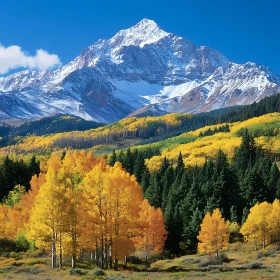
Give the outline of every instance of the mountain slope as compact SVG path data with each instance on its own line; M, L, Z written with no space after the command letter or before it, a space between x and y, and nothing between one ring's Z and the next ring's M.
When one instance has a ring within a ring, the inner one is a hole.
M253 134L255 136L269 136L273 139L279 142L278 139L279 130L280 94L272 96L265 98L258 103L244 106L240 108L233 107L195 115L185 114L169 114L158 117L136 117L126 118L114 123L100 127L95 123L83 121L79 118L75 118L70 116L62 116L46 118L39 121L32 122L28 122L19 127L12 130L8 138L3 138L0 142L0 146L7 146L0 150L0 154L6 154L12 151L23 153L34 151L41 152L58 149L80 149L93 148L99 152L116 148L126 148L135 145L146 147L152 146L159 149L165 149L170 150L171 146L189 142L194 140L198 137L215 135L219 132L228 132L229 129L227 123L238 123L242 122L246 124L247 120L254 119L260 121L260 124L261 130L256 129ZM266 120L264 115L269 116L269 114L277 117ZM192 131L200 129L194 138ZM88 126L98 127L94 129L85 130ZM275 146L274 152L278 153L279 147ZM213 130L206 126L214 126ZM76 131L69 131L72 127ZM203 159L205 154L200 154ZM33 134L28 137L27 133ZM54 133L56 131L65 133ZM267 122L267 126L262 125ZM233 148L236 143L232 143Z
M61 113L66 114L72 114L90 120L109 123L120 119L138 110L143 111L153 105L159 115L169 112L192 113L204 112L223 107L248 104L280 91L280 78L265 67L250 62L242 65L230 62L227 58L215 50L202 46L197 46L190 41L186 39L164 31L152 20L144 19L134 26L128 29L120 31L109 40L100 40L82 51L74 60L54 71L24 71L0 78L0 119L32 119Z

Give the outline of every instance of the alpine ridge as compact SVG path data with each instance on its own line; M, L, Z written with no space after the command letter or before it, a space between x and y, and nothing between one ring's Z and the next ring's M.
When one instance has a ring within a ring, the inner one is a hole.
M189 40L164 31L153 20L144 19L132 27L121 31L108 40L100 40L82 51L80 55L70 62L55 70L39 71L23 71L4 77L0 77L0 119L32 119L59 114L71 114L89 120L108 123L148 110L156 115L172 112L189 113L199 113L230 106L249 104L260 100L264 97L278 93L280 89L280 77L273 73L266 67L250 62L243 64L237 64L229 61L224 55L213 49L203 46L197 46Z

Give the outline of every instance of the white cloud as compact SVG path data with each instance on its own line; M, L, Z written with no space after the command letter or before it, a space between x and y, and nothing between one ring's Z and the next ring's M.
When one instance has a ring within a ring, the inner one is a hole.
M8 72L13 69L22 68L34 69L45 70L61 64L60 60L58 56L54 54L50 54L46 51L42 49L36 50L36 55L32 56L22 50L20 46L15 45L6 47L0 44L0 74L4 74Z

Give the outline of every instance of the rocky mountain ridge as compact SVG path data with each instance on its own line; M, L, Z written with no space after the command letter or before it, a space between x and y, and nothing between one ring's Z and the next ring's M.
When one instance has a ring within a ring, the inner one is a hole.
M70 62L55 70L39 71L23 71L4 77L0 77L0 119L33 119L58 114L71 114L90 120L109 123L148 109L158 115L170 112L180 112L197 113L230 106L250 104L255 101L257 102L266 96L276 94L280 88L280 78L266 67L250 62L243 64L238 64L231 62L223 55L217 51L204 46L197 46L187 39L174 35L163 30L152 20L144 19L132 27L121 31L108 40L99 40L94 44L83 50L80 55Z

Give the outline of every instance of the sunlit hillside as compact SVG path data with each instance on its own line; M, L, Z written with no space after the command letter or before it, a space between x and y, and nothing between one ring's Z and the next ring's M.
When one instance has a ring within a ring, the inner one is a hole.
M181 152L183 156L185 165L188 166L202 165L205 161L206 158L214 157L219 149L223 150L229 157L231 159L235 150L241 144L241 133L246 127L255 138L256 143L265 150L278 155L280 148L280 140L279 136L280 124L280 113L273 113L240 122L229 124L230 131L225 133L221 132L216 133L210 136L199 137L200 134L209 130L213 131L224 125L207 126L192 132L185 133L179 136L168 139L164 141L145 146L139 146L138 148L156 147L161 149L162 154L159 156L155 156L146 161L151 171L159 168L164 157L175 162L178 156L179 152Z

